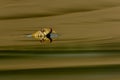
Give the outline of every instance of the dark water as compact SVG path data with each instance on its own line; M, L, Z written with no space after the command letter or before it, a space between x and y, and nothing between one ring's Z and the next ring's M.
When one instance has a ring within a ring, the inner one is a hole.
M87 67L76 67L68 68L70 67L66 68L60 68L44 69L29 69L25 70L5 71L1 71L0 78L3 80L17 80L15 79L19 80L23 79L24 80L42 80L40 79L45 80L63 80L61 79L71 80L75 79L76 80L97 80L95 79L99 80L103 79L108 80L119 80L120 76L119 78L120 72L120 65L116 65L112 66L111 65L107 66L103 66Z
M120 76L120 64L119 66L120 59L120 55L119 50L117 51L116 49L115 51L111 50L95 51L90 50L76 51L69 50L67 51L61 51L63 50L57 51L51 51L53 50L47 51L31 51L11 50L4 50L0 52L0 64L1 62L0 71L0 79L3 80L22 80L45 80L64 80L62 79L69 80L74 80L72 79L78 80L82 79L83 80L99 80L103 79L108 80L119 80Z

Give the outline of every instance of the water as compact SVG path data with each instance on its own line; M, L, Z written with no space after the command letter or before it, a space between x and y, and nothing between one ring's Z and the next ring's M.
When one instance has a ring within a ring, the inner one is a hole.
M100 51L62 51L18 51L12 50L14 51L9 50L11 51L1 51L0 54L0 64L1 62L0 71L0 79L5 80L10 80L8 79L17 80L15 79L19 80L23 79L24 80L35 80L33 79L40 80L38 79L47 80L54 80L58 79L59 80L63 79L70 80L76 79L77 80L81 79L86 80L90 79L97 80L95 79L102 80L100 79L112 80L116 78L116 80L119 80L120 68L119 62L120 60L120 55L119 51L115 52L109 51L108 52L104 51L100 52Z

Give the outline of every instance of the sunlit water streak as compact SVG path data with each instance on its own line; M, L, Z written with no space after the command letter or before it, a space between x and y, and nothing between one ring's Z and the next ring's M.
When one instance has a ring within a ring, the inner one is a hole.
M6 55L4 56L37 56L52 57L95 57L102 56L100 57L104 56L102 57L107 56L120 56L120 54L119 50L50 50L44 49L46 50L22 50L24 51L20 50L6 50L0 51L0 55L2 56Z

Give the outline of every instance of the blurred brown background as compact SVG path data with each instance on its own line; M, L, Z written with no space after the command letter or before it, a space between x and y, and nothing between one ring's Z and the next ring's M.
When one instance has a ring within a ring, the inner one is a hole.
M102 80L120 80L120 65L119 67L120 61L120 57L119 53L120 47L120 0L0 0L0 80ZM50 44L42 44L38 41L32 38L28 38L24 35L32 33L40 29L42 27L52 27L59 35L58 39L57 39Z

